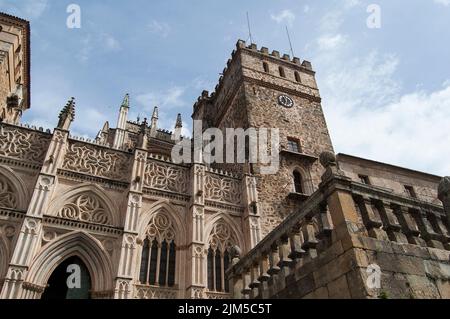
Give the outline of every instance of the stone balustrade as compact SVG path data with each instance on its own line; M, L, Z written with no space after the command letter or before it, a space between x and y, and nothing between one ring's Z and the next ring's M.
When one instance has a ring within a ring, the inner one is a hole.
M367 252L374 246L380 245L382 251L388 251L387 245L403 245L404 250L412 250L417 246L424 250L442 250L442 255L446 255L450 249L449 225L443 207L419 200L398 195L383 189L351 181L335 165L328 167L319 189L304 202L299 210L293 213L244 256L234 258L232 265L227 272L233 297L247 299L286 298L298 298L306 295L316 298L329 298L333 293L338 297L364 298L369 296L368 288L364 287L364 271L368 267ZM335 284L339 278L343 278L344 284ZM352 284L348 284L349 276L353 276ZM444 280L450 280L450 275L444 275ZM425 262L415 257L414 262ZM393 253L394 258L401 258ZM449 258L445 256L441 261Z

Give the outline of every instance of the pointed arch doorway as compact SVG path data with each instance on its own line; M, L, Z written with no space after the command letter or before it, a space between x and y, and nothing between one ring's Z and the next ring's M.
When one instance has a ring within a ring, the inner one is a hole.
M53 272L48 280L47 287L42 295L41 299L47 300L70 299L90 299L91 281L91 277L87 267L81 259L76 256L72 256L61 263Z

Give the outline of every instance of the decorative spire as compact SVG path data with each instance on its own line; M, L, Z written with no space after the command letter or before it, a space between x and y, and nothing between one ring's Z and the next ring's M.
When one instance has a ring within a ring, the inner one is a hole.
M110 122L106 121L103 126L102 131L103 132L108 133L109 129L109 123Z
M175 129L180 128L182 128L183 124L182 123L182 118L180 113L178 113L175 126Z
M175 125L174 135L173 133L172 139L176 141L176 142L180 141L181 137L182 125L182 120L181 115L182 114L178 113Z
M73 120L74 120L75 116L75 99L73 96L67 103L64 107L59 116L59 121L57 127L57 128L65 130L69 130L70 125Z
M151 120L150 131L150 135L155 138L157 130L158 114L158 108L159 107L155 106L153 112Z
M129 108L130 104L129 103L129 94L127 93L124 98L121 106L124 107L125 107Z
M154 119L158 119L159 117L158 107L156 106L155 105L152 116L152 120Z
M146 148L147 150L147 143L148 143L147 139L147 135L148 125L147 118L144 118L143 122L141 123L140 130L138 137L138 147L145 150Z

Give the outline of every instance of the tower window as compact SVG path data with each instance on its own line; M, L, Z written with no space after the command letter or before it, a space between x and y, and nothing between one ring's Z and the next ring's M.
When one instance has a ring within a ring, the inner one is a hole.
M287 146L288 150L289 151L293 152L300 153L300 148L299 141L295 139L291 138L288 138Z
M294 188L296 193L304 194L303 187L303 181L302 176L299 171L294 171L293 175L294 179Z
M269 66L267 62L263 62L263 66L264 72L269 73Z
M285 73L284 68L280 66L279 69L279 75L282 77L286 77Z
M296 70L294 74L296 82L301 82L300 76L298 72Z
M358 175L360 182L367 185L370 185L370 181L368 176L364 175Z
M408 185L404 185L404 188L407 195L412 198L417 198L416 194L413 187Z

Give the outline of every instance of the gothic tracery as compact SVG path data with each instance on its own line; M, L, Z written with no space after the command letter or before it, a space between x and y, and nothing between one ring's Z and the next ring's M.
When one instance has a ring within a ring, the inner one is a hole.
M63 218L87 222L110 225L112 222L106 209L99 198L96 195L88 193L83 193L72 199L71 202L67 203L58 211L57 216Z

